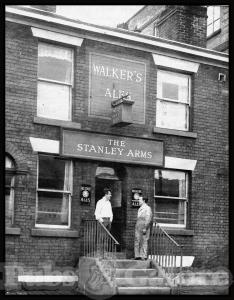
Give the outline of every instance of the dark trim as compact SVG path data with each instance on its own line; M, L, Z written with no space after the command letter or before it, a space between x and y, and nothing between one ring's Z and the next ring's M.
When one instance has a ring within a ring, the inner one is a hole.
M59 120L46 118L40 117L34 117L33 123L39 124L55 126L74 129L80 129L82 124L74 122L70 121Z
M161 134L172 135L180 136L190 138L197 138L197 133L193 132L184 131L178 130L170 129L155 127L153 129L153 133L157 133Z
M79 237L78 232L79 231L67 229L57 229L39 228L32 228L31 231L31 236L38 236L55 237L62 237L71 238L75 238Z
M6 174L19 175L27 175L29 172L29 170L25 170L21 169L23 170L19 169L20 170L16 169L12 169L6 168L5 171Z
M20 235L21 233L21 229L20 228L6 227L5 232L6 235Z
M175 235L188 236L192 236L194 235L194 231L192 230L190 230L182 228L169 228L163 227L164 230L170 235Z

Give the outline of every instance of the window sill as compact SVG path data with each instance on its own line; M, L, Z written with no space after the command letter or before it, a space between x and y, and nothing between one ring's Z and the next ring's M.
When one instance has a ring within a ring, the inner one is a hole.
M34 117L34 123L39 124L49 125L53 126L57 126L67 128L75 129L79 129L81 128L81 124L79 123L68 121L52 119L40 117Z
M221 33L221 28L219 28L219 29L213 32L208 36L207 35L207 40L211 39L212 38L220 33Z
M6 227L5 232L6 235L20 235L21 233L21 229L20 228Z
M197 133L185 131L180 130L168 129L164 128L154 127L153 129L153 133L155 133L171 135L181 136L191 138L197 138Z
M77 238L78 236L78 231L74 230L64 229L56 229L38 228L34 228L32 229L31 230L31 236L39 236L56 237L60 237Z
M163 227L164 230L170 235L175 235L188 236L192 236L194 235L194 231L192 230L181 228L175 228Z

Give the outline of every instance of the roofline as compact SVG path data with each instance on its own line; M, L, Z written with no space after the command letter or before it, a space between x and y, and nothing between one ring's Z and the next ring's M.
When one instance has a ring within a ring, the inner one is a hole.
M70 19L50 12L38 13L38 10L36 10L29 8L26 9L21 7L6 6L6 20L14 22L16 17L25 17L33 19L36 21L43 21L48 22L50 26L53 25L60 25L67 26L74 29L78 29L88 31L95 34L95 33L103 35L106 40L110 37L124 40L125 47L135 48L133 44L139 43L144 44L145 51L150 51L145 47L157 47L165 49L163 50L168 50L180 52L195 56L218 61L220 63L224 64L228 63L229 57L228 53L223 53L212 50L199 47L182 43L175 41L164 39L152 36L144 35L140 33L133 32L123 29L107 27L108 26L99 26ZM126 45L126 39L129 42ZM10 16L13 14L14 18Z

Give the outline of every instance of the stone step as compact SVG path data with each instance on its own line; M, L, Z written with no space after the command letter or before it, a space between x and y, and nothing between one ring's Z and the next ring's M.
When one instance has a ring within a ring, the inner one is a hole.
M155 269L135 269L133 268L129 269L121 268L117 268L116 271L116 277L134 277L132 278L141 277L148 277L150 278L158 276L158 271Z
M170 294L170 288L168 287L117 287L117 293L121 295L145 295L152 294L156 295L161 294Z
M165 279L163 278L158 277L152 278L141 278L137 277L139 278L116 278L116 283L118 287L157 287L161 287L166 285Z
M151 264L150 260L143 261L139 260L123 259L116 259L116 268L134 269L147 269L151 267Z

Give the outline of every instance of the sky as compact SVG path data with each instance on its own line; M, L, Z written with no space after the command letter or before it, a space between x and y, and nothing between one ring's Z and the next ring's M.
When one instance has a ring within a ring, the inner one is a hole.
M56 9L57 14L63 15L70 18L74 18L88 23L99 25L114 27L116 28L117 24L125 22L139 10L144 6L142 5L57 5L57 11Z

